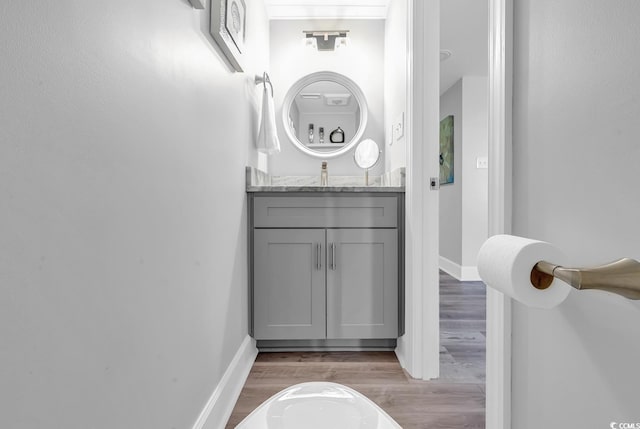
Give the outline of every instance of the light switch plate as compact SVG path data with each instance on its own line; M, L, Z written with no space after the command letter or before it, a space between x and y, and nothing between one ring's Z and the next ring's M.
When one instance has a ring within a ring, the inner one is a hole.
M439 177L431 177L430 180L430 189L433 190L439 190L440 188L440 186Z
M404 135L404 112L402 112L396 119L394 122L393 127L393 140L396 141L401 139Z

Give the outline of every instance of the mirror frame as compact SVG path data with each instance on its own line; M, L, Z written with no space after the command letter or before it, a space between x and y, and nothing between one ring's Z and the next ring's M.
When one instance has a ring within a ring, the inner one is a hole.
M364 94L360 88L353 80L339 73L330 71L322 71L312 73L302 77L291 86L284 97L282 109L282 124L285 132L288 138L297 149L306 154L317 158L328 159L337 157L343 155L351 150L363 136L367 125L368 115L368 108ZM310 149L303 144L295 135L289 126L289 119L292 103L299 92L307 86L318 81L331 81L340 84L350 91L360 106L360 125L356 133L351 140L338 150L329 152L321 152Z

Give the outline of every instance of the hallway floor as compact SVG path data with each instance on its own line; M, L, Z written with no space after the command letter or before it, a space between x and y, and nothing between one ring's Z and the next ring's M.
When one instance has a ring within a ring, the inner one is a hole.
M478 383L484 384L485 380L486 324L486 286L481 282L461 282L441 271L440 276L440 347L441 379L463 382Z
M226 428L231 429L261 403L274 394L290 385L310 381L329 381L344 384L361 392L379 405L405 429L484 428L485 400L484 379L485 345L485 286L479 282L460 282L441 272L440 308L441 312L441 378L437 380L421 381L411 379L400 366L394 352L331 352L259 353Z

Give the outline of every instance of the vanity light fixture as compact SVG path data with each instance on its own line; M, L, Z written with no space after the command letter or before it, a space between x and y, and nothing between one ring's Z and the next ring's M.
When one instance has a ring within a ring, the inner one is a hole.
M344 37L337 37L335 41L335 49L343 48L347 47L347 38L346 36Z
M338 48L347 46L347 34L350 30L332 30L330 31L302 31L305 35L305 44L314 48L320 51L332 51Z

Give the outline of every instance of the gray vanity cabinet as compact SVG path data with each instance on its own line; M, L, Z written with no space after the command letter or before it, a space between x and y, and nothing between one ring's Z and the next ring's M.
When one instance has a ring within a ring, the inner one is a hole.
M252 266L251 279L253 336L259 341L285 341L314 340L313 346L330 346L336 341L394 339L399 336L399 314L402 256L401 234L402 196L391 194L341 194L319 193L294 195L255 194L250 197L250 233Z
M327 267L327 338L354 339L395 338L398 334L398 254L397 233L396 229L328 229L327 234L327 244L329 257Z
M254 271L255 285L253 294L254 304L254 336L258 339L322 339L326 337L325 284L324 253L325 231L313 229L259 229L254 232Z

